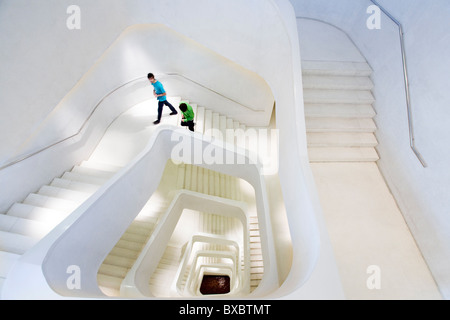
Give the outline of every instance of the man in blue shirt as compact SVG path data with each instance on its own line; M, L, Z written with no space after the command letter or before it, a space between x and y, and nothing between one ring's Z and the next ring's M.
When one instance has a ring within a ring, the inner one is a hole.
M154 96L157 98L158 102L158 116L157 120L153 122L155 125L160 123L161 118L163 109L163 106L166 105L170 108L171 111L170 115L175 115L178 113L174 107L167 101L166 93L164 88L161 82L157 81L152 73L149 73L148 76L149 81L150 81L154 88Z

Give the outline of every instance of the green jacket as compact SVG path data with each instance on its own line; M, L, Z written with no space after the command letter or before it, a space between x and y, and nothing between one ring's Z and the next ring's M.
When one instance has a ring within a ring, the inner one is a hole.
M181 103L180 101L180 106L182 103L186 104L187 108L186 112L183 112L181 111L184 116L183 122L191 121L194 120L194 112L192 108L187 102L183 101Z

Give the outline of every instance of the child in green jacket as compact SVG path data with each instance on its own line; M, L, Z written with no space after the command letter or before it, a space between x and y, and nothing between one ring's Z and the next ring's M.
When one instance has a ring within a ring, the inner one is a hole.
M180 109L182 113L182 117L181 126L188 126L190 131L194 132L194 124L195 126L194 119L194 112L191 106L186 102L182 101L179 106Z

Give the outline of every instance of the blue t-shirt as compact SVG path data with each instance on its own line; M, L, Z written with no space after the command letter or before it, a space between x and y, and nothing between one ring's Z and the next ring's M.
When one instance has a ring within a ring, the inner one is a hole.
M154 83L152 83L153 86L157 95L165 93L165 90L161 82L157 81ZM160 96L162 97L157 97L158 101L166 101L166 96Z

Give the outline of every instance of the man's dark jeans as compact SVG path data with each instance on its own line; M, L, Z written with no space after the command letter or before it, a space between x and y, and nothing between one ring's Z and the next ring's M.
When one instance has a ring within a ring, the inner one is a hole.
M187 122L182 121L181 124L181 126L188 126L190 131L194 132L194 121L192 120L190 121L185 121Z
M162 116L162 113L164 105L167 105L170 109L172 112L177 113L176 109L166 100L164 101L158 101L158 121L160 121Z

